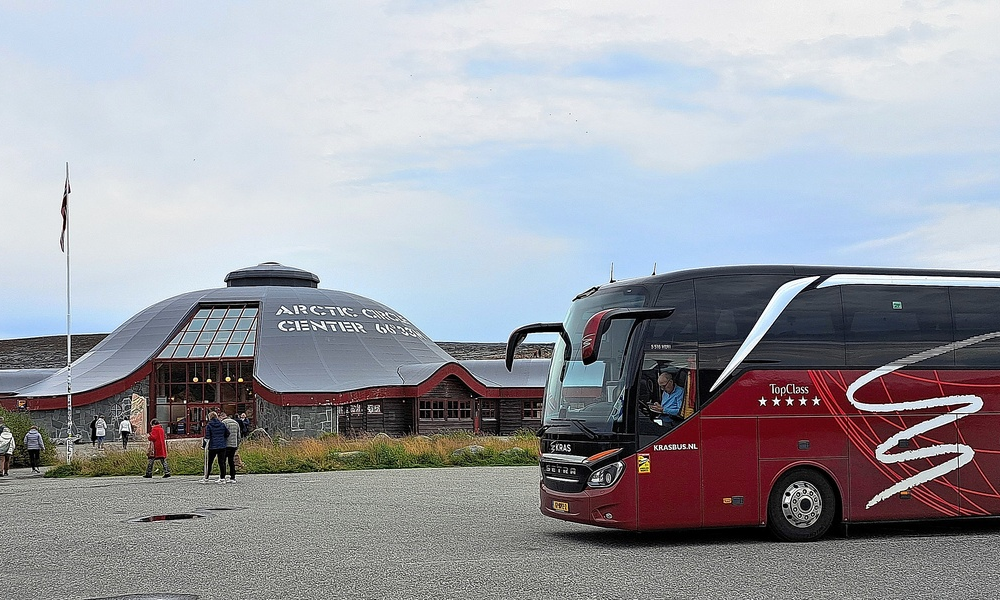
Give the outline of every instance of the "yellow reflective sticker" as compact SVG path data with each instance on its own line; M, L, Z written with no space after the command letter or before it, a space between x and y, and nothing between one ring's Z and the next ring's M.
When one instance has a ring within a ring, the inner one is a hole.
M638 459L637 464L639 473L650 473L650 454L637 454Z

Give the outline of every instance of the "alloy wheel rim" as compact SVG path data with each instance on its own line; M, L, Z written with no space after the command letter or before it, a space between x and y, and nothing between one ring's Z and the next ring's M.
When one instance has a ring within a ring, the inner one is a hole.
M789 485L784 492L782 499L782 512L787 522L798 528L806 528L815 524L819 519L822 512L822 498L818 489L808 481L796 481Z

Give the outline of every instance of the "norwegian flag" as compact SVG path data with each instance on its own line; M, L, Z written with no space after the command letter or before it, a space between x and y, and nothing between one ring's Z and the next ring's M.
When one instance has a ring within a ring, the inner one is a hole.
M68 199L71 191L70 184L68 163L67 162L66 171L66 176L63 199L62 198L61 212L63 225L62 226L62 232L60 238L60 247L63 252L65 252L65 239L68 229Z

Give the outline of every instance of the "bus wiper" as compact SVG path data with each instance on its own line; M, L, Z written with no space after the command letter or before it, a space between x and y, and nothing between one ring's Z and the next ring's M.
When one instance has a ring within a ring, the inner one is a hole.
M536 435L540 437L544 432L553 427L562 426L566 423L571 423L581 430L590 439L596 439L600 436L593 430L586 425L583 419L565 418L559 418L555 419L552 419L552 422L542 426L537 430Z
M578 427L589 439L598 439L598 434L591 429L586 425L582 419L565 419Z

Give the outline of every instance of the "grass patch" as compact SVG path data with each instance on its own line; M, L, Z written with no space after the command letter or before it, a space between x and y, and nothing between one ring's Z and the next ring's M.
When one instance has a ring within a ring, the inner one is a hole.
M393 438L383 435L354 438L330 435L317 439L262 441L248 441L241 446L239 454L246 468L243 472L252 474L271 473L287 473L371 469L390 469L459 466L518 466L538 464L539 453L538 440L534 436L518 435L507 437L479 436L464 432L447 434ZM145 471L147 460L144 449L106 452L106 454L53 467L46 472L45 477L92 477L138 475ZM204 472L204 452L196 445L180 447L171 446L167 460L174 475L198 475Z

